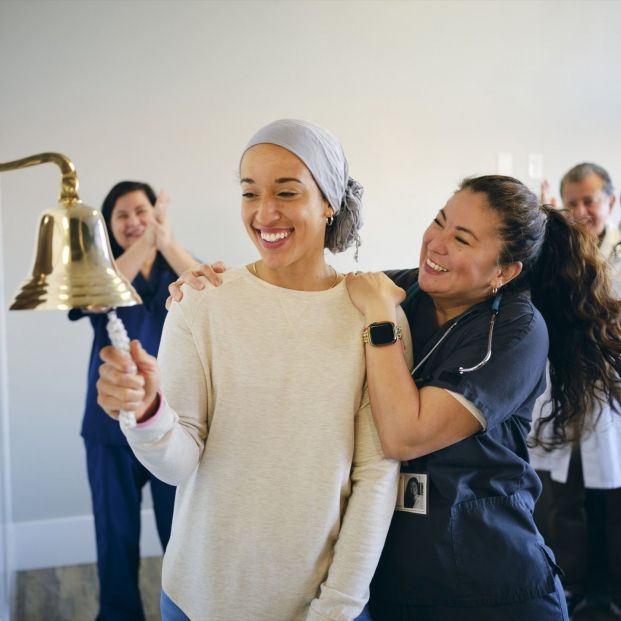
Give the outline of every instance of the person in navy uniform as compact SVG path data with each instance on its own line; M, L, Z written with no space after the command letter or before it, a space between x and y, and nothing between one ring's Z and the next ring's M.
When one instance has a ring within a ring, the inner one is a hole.
M107 317L104 313L94 314L75 309L69 312L69 319L76 320L87 315L95 332L88 367L87 394L81 433L85 443L88 475L95 523L100 600L97 621L144 621L144 614L138 584L141 496L144 485L150 483L157 529L161 544L165 548L170 535L175 493L175 488L158 480L136 459L116 421L110 418L98 405L96 387L98 376L100 348L110 344L106 329ZM144 302L140 305L115 309L131 338L140 340L146 350L153 355L157 354L166 313L165 305L169 283L197 262L172 237L167 215L168 197L163 193L157 196L149 184L133 181L123 181L113 187L103 202L102 212L117 267L132 284Z
M532 192L515 178L493 175L464 180L424 233L418 270L407 270L385 273L349 274L346 280L353 302L364 315L372 335L366 339L367 374L372 410L385 454L402 462L402 478L426 474L427 513L414 513L397 507L371 589L370 609L374 621L555 621L569 618L554 556L533 522L533 507L542 485L529 463L526 439L536 398L544 391L547 357L551 364L552 399L550 416L542 422L549 445L567 441L569 432L578 437L598 387L606 401L618 401L620 390L621 329L617 320L621 306L612 296L605 266L591 237L556 209L540 205ZM398 303L403 303L413 337L414 369L407 367L399 340L390 336Z

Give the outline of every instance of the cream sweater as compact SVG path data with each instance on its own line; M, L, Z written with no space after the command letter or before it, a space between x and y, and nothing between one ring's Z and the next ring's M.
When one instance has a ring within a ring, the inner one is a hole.
M344 282L325 292L306 292L276 288L241 268L225 272L222 286L199 291L184 288L184 301L173 305L165 325L159 353L165 405L148 423L125 431L131 446L142 463L162 480L178 486L171 539L164 558L163 589L192 621L307 621L325 619L344 621L357 617L368 597L368 587L380 554L395 505L398 463L383 457L366 393L364 352L361 337L363 318L350 301Z

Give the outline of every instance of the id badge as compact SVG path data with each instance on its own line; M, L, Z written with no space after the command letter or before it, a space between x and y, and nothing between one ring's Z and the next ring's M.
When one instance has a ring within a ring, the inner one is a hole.
M420 514L427 515L428 511L428 478L427 474L419 473L410 473L402 472L400 475L398 492L396 510L401 511Z

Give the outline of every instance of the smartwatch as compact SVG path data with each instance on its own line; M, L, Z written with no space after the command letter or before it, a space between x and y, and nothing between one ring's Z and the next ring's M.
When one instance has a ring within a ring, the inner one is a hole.
M380 346L393 344L402 337L401 330L394 322L378 322L376 323L372 323L362 331L363 343L372 345L373 346Z

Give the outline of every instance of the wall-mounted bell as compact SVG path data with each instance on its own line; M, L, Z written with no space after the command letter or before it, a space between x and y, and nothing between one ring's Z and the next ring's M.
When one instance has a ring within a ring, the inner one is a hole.
M78 181L73 163L64 156L54 153L45 153L0 165L0 171L25 167L52 161L61 167L63 178L58 207L46 211L41 215L32 273L20 290L10 306L10 310L51 309L63 309L80 308L93 311L103 311L114 307L129 306L141 303L141 299L131 285L117 269L113 259L104 220L100 212L83 204L77 196Z

